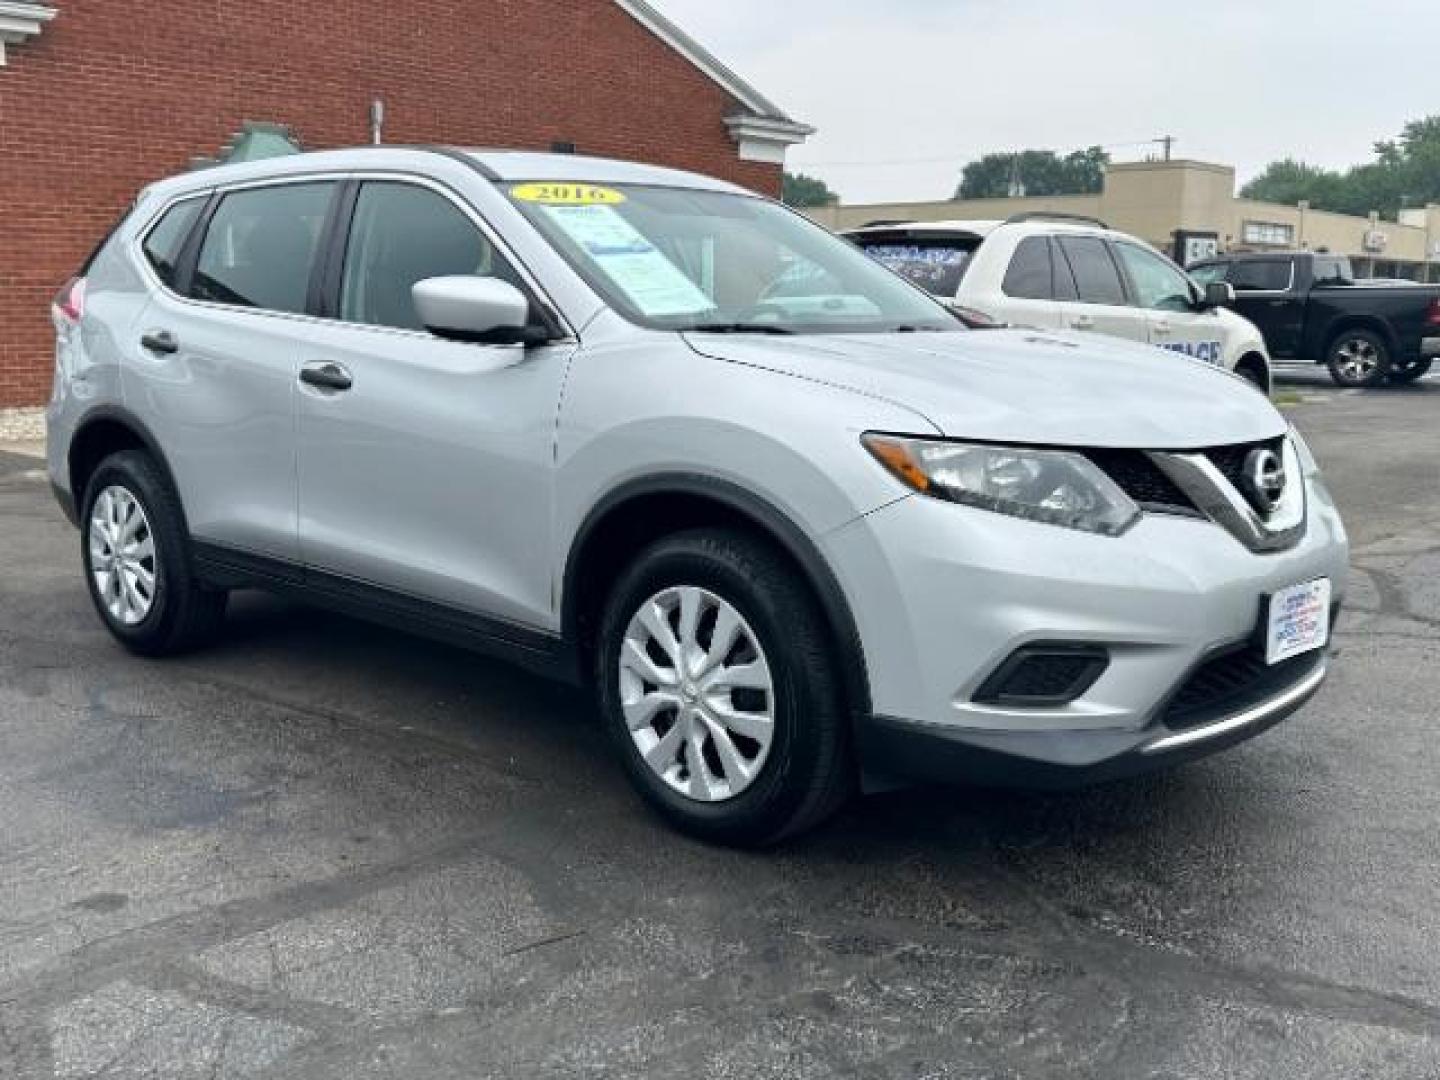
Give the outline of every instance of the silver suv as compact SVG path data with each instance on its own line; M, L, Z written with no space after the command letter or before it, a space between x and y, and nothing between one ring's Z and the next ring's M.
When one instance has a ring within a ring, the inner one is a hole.
M715 841L763 844L818 822L856 788L914 778L1064 785L1133 773L1213 751L1268 728L1309 698L1325 677L1329 628L1344 589L1348 543L1307 446L1263 398L1231 374L1143 346L1038 331L969 332L936 300L778 203L699 175L573 156L387 148L320 153L193 173L153 185L53 305L58 340L48 462L58 500L80 527L86 580L102 621L123 644L142 655L171 654L208 640L221 624L229 590L260 587L478 647L593 688L624 765L643 796L677 826Z

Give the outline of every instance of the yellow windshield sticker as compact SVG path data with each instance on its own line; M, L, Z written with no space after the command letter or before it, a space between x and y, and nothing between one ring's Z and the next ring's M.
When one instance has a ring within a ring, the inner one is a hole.
M620 204L626 201L626 195L610 188L587 184L544 182L523 184L512 188L510 194L517 200L551 206L579 206Z

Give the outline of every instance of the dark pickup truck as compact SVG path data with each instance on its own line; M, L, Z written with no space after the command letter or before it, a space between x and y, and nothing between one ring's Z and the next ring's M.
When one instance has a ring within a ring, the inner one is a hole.
M1235 291L1234 309L1258 326L1273 358L1325 362L1336 383L1351 388L1412 381L1427 373L1440 350L1440 287L1411 284L1370 284L1354 278L1348 258L1309 252L1269 252L1227 255L1199 261L1187 269L1201 285L1227 281Z

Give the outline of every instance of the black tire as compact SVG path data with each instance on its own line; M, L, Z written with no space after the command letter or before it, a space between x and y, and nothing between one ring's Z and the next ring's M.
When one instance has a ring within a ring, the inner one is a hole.
M660 540L638 556L613 587L602 618L596 655L596 687L605 721L630 778L646 801L678 830L707 841L740 846L764 846L812 827L842 806L855 788L849 721L836 663L819 606L792 566L769 545L738 530L706 529L683 532ZM677 791L647 765L629 732L621 702L620 656L627 627L642 605L663 590L685 586L697 586L733 607L753 631L768 663L775 688L769 704L775 722L768 756L748 788L722 802L701 802Z
M1413 382L1428 374L1433 365L1433 358L1417 358L1391 368L1389 375L1390 381L1395 384L1404 384Z
M1371 388L1383 384L1390 373L1391 357L1389 345L1381 335L1371 330L1357 328L1343 331L1332 341L1326 353L1326 362L1333 380L1337 385L1348 388ZM1374 357L1362 368L1356 367L1353 358L1363 356Z
M179 500L163 472L147 453L129 449L105 458L93 473L86 490L81 517L81 553L87 587L98 614L112 635L129 650L143 656L159 657L183 653L211 641L223 623L228 593L203 588L193 576L189 541ZM147 520L155 554L150 566L154 574L154 589L148 614L132 625L115 616L101 597L95 577L90 528L97 501L107 489L120 488L137 501Z

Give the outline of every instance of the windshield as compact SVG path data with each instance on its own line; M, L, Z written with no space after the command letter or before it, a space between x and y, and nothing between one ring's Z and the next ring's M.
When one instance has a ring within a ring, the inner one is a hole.
M960 331L965 328L951 313L838 237L778 204L746 195L639 185L600 186L570 183L520 183L507 187L508 197L605 300L632 321L657 329L771 333L870 333L918 330Z

